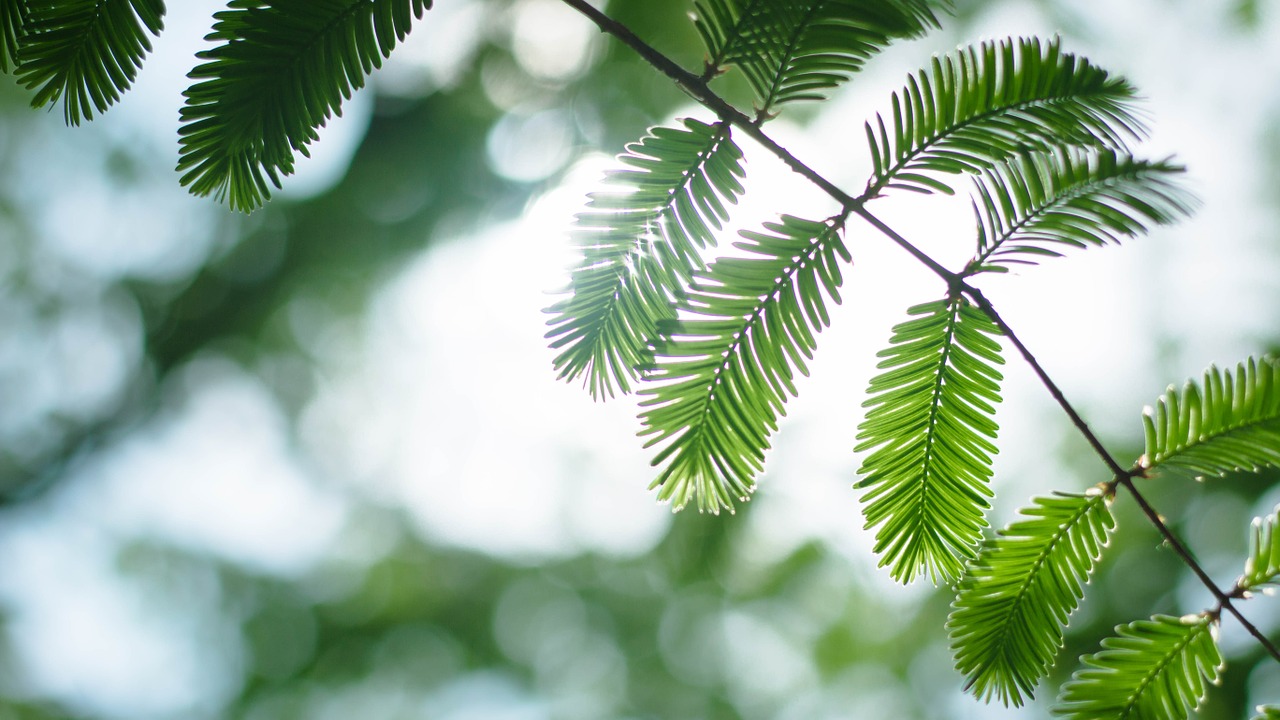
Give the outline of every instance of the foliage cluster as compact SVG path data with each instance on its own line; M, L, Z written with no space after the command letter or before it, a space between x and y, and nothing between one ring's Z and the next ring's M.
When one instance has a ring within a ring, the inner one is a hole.
M707 47L707 67L698 77L663 69L717 117L654 130L619 159L630 169L612 177L607 206L598 193L577 222L583 255L565 299L551 307L550 334L562 377L582 380L597 397L640 385L643 431L661 469L652 487L678 507L695 500L701 510L729 509L752 490L774 432L839 298L843 266L853 262L843 234L852 216L863 218L922 261L947 284L945 297L913 307L892 335L870 386L855 449L864 455L859 480L866 526L877 531L875 550L893 577L906 583L923 574L956 588L948 629L957 667L977 697L1021 706L1048 672L1063 643L1063 631L1116 527L1109 507L1121 485L1147 507L1133 480L1181 475L1199 478L1275 466L1280 410L1274 382L1280 365L1268 358L1246 360L1232 372L1211 368L1201 382L1170 390L1146 417L1147 452L1128 470L1103 449L971 279L1136 236L1191 212L1196 202L1177 181L1184 169L1171 161L1137 158L1129 146L1146 135L1130 83L1062 49L1057 39L1016 38L973 45L933 59L864 126L873 166L862 194L847 194L816 175L760 130L791 100L817 100L895 39L919 36L939 22L924 2L741 2L699 2L695 19ZM1054 713L1073 718L1185 717L1202 701L1223 667L1216 640L1219 617L1268 573L1247 574L1227 593L1210 584L1220 604L1185 618L1158 616L1119 627L1063 688ZM1014 344L1096 447L1114 477L1085 493L1060 493L1034 501L1012 525L983 541L998 428L993 415L1001 397L1002 338ZM707 258L730 203L744 195L744 171L735 142L742 135L762 143L828 193L839 209L827 219L780 218L734 244L740 252ZM972 258L957 272L938 265L870 213L866 206L891 192L953 193L970 178L977 232ZM733 66L743 73L757 96L750 118L723 101L708 85ZM1270 530L1258 530L1250 568L1269 566ZM620 29L613 33L643 53L652 51Z
M856 440L864 517L882 566L903 583L925 575L956 590L948 631L957 669L977 697L1018 706L1030 698L1063 646L1063 631L1116 528L1110 505L1123 487L1209 587L1218 605L1180 618L1159 615L1120 626L1063 686L1055 712L1069 718L1188 717L1223 671L1216 637L1222 612L1234 613L1273 655L1275 647L1239 614L1234 604L1275 584L1280 572L1280 514L1256 521L1243 573L1231 589L1213 586L1141 494L1138 482L1173 482L1280 466L1280 362L1255 358L1168 391L1144 417L1146 453L1127 469L1104 449L972 279L1126 239L1189 213L1196 203L1179 184L1180 165L1137 157L1130 148L1146 135L1130 83L1063 49L1057 39L1015 38L979 43L930 60L864 127L872 164L863 191L849 194L820 177L765 134L767 123L795 103L820 100L889 44L939 27L938 8L924 0L704 0L694 3L696 30L706 45L706 65L696 74L684 70L582 0L565 0L699 100L713 116L654 129L627 148L575 224L583 254L564 297L548 309L557 371L602 398L638 390L643 435L660 469L653 485L661 499L717 513L750 496L781 416L839 302L844 270L854 259L844 240L851 221L867 222L942 278L946 294L911 308L883 351ZM246 212L261 205L329 118L431 8L429 0L232 0L217 17L183 108L179 168L183 184ZM60 101L71 125L104 111L128 88L165 15L162 0L25 0L2 5L0 66L13 70L39 106ZM1035 499L1009 527L985 538L1005 344L1026 360L1104 460L1111 477L1094 488ZM832 197L836 210L824 219L786 215L741 235L735 254L715 255L718 233L749 188L739 142L760 142ZM970 186L976 223L973 254L959 271L942 267L873 215L867 206L891 193L952 194ZM712 88L729 70L739 71L756 96L751 116L726 103Z

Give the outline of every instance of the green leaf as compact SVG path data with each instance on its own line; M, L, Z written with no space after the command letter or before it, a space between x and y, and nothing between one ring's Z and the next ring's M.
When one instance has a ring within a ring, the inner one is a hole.
M179 170L182 184L198 195L226 199L234 210L252 211L269 198L268 178L278 189L281 176L293 173L295 151L307 155L307 147L332 114L341 114L341 105L409 32L412 21L432 6L429 0L231 0L226 11L217 13L213 33L206 38L221 44L196 56L206 61L188 75L197 82L185 92L186 102L181 111Z
M1043 153L1021 153L979 173L974 209L978 222L978 250L969 267L984 268L1004 264L1035 264L1038 257L1058 257L1064 247L1080 248L1111 243L1146 232L1148 224L1166 224L1189 213L1193 199L1173 181L1185 168L1165 162L1140 161L1109 148L1089 150L1060 146Z
M656 128L617 158L626 168L608 173L609 191L591 194L587 210L577 216L577 236L583 256L573 273L568 297L549 307L551 348L562 350L554 362L560 378L574 380L581 376L595 398L630 392L630 384L652 365L651 343L657 339L660 321L675 319L675 304L696 272L704 267L699 250L715 244L714 232L728 216L727 203L734 203L744 191L740 181L745 175L741 150L731 141L729 125L685 119L683 128Z
M1235 373L1210 367L1199 385L1190 381L1180 393L1172 386L1158 401L1154 410L1147 408L1143 417L1146 439L1146 452L1141 462L1149 471L1201 478L1222 476L1232 471L1253 470L1280 465L1280 365L1272 358L1250 359L1237 366Z
M28 0L0 0L0 72L8 73L18 65L20 54L20 42L28 24L27 14Z
M895 39L919 37L940 24L924 0L785 0L770 2L759 0L701 0L695 3L697 27L711 55L707 65L712 73L726 65L738 65L757 94L762 115L787 102L824 99L823 91L833 88L861 70L867 59L884 49Z
M1280 720L1280 705L1258 705L1255 710L1258 713L1253 720Z
M828 298L839 304L840 261L852 262L841 238L842 221L818 222L784 215L778 223L765 223L766 232L742 232L743 241L734 244L748 256L721 258L700 274L681 308L696 317L672 323L664 341L659 343L657 369L643 393L643 436L652 436L646 446L665 445L653 463L667 463L652 486L677 509L696 498L700 510L733 509L734 500L745 500L752 489L785 401L796 394L794 372L807 373L806 360L811 358L818 332L830 322L826 305Z
M987 316L961 297L914 306L908 313L916 318L896 326L888 348L880 353L882 373L871 380L865 407L870 408L859 429L857 451L872 450L858 472L866 477L855 486L869 489L862 497L867 528L880 525L874 549L895 579L906 582L925 572L935 581L950 582L960 574L963 560L973 557L989 507L991 463L998 426L993 418L1002 376L994 367L1002 362L997 328Z
M1025 520L1017 521L983 544L977 558L967 567L947 625L958 671L968 677L967 689L988 702L993 696L1005 704L1022 705L1023 699L1032 697L1035 684L1046 674L1063 643L1063 628L1081 600L1088 579L1115 526L1107 495L1096 489L1085 495L1056 494L1052 497L1036 499L1035 505L1020 511Z
M1136 92L1127 82L1071 54L1062 52L1057 38L1046 44L1035 38L982 43L933 60L931 67L909 77L903 92L892 96L891 128L880 114L865 126L875 170L865 195L872 198L890 187L922 192L953 192L950 185L936 176L976 172L1017 154L1064 144L1124 148L1126 135L1138 139L1146 132L1142 123L1132 112Z
M1255 518L1251 526L1250 549L1244 573L1235 585L1242 590L1250 592L1275 588L1280 577L1280 532L1276 531L1280 523L1280 507L1277 507L1274 514L1265 518Z
M5 54L11 56L17 38L17 78L20 84L35 91L32 107L42 107L63 99L65 120L71 126L92 118L94 111L105 112L130 87L147 52L151 50L150 35L158 35L163 28L164 0L27 0L25 22L19 4L5 1L0 17L5 33Z
M1170 720L1186 717L1206 697L1208 684L1217 682L1223 663L1216 641L1216 624L1206 615L1180 618L1159 616L1115 628L1118 635L1103 640L1103 651L1081 658L1084 665L1064 687L1054 714L1082 720Z

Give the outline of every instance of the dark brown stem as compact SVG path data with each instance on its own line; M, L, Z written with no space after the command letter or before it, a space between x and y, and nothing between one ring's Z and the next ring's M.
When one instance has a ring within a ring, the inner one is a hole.
M1144 473L1141 467L1126 470L1117 461L1066 398L1035 357L1009 326L999 315L980 290L964 284L964 291L992 320L1007 339L1011 342L1077 429L1113 473L1116 482L1123 486L1133 496L1145 515L1173 550L1218 601L1218 608L1213 611L1216 616L1223 608L1231 613L1242 625L1279 662L1280 650L1233 606L1230 595L1222 591L1135 486L1132 479Z
M607 16L583 0L561 0L585 16L599 27L601 31L613 36L629 47L693 98L716 114L719 119L742 131L780 160L790 169L808 180L841 205L846 213L855 213L874 226L951 286L960 278L939 264L877 218L865 210L866 195L855 197L847 193L818 173L764 133L759 122L740 111L709 88L705 79L689 72L635 35L629 28Z
M717 115L720 120L731 124L755 140L783 162L792 170L804 177L844 206L848 207L860 203L805 164L765 134L754 120L720 97L708 87L706 80L685 70L669 58L636 36L630 29L599 11L584 0L562 0L593 22L601 31L613 36L638 54L653 67L676 83L681 89Z
M1210 613L1217 614L1224 608L1235 617L1241 624L1276 660L1280 662L1280 650L1248 620L1241 613L1235 606L1230 595L1222 591L1203 569L1150 504L1134 484L1133 477L1124 477L1119 481L1134 498L1148 519L1157 529L1169 545L1185 564L1189 566L1203 584L1208 588L1218 601L1218 608Z
M905 250L940 278L948 284L949 289L959 287L960 276L950 271L938 263L868 211L860 203L849 208L852 212L858 215Z
M1131 471L1124 469L1103 445L1101 441L1070 403L1060 389L1040 364L1036 358L997 312L981 291L966 284L963 290L987 316L994 322L1001 332L1013 345L1062 410L1067 414L1072 423L1082 435L1116 478L1123 478L1130 475Z

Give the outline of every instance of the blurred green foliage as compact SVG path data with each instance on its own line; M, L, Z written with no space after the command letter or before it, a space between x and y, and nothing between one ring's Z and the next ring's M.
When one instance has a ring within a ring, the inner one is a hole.
M219 717L253 720L329 717L476 718L488 707L496 718L931 718L985 711L952 707L959 685L945 647L946 597L884 589L834 549L811 543L762 561L747 539L764 497L729 518L682 514L651 553L622 559L591 553L529 565L453 548L424 537L400 511L351 492L352 513L341 541L359 545L368 533L394 538L375 558L335 555L298 577L277 577L187 548L140 541L123 549L117 559L121 581L143 588L161 605L190 591L194 577L211 574L241 657ZM292 419L314 393L315 358L279 318L299 298L321 297L326 313L359 321L373 292L436 240L515 216L547 181L523 183L504 178L483 161L489 132L505 113L485 91L484 68L516 73L513 83L539 86L545 105L570 108L577 119L575 152L615 151L687 103L683 96L625 48L602 42L588 72L557 85L524 74L502 32L489 33L456 84L420 97L378 97L371 124L342 181L304 201L281 198L250 218L198 215L204 244L187 268L164 274L96 267L52 246L48 214L29 201L32 193L58 194L60 177L104 172L112 184L158 203L171 203L171 175L146 169L167 163L92 125L78 129L80 141L47 127L59 118L30 112L15 87L0 90L0 315L11 339L0 347L0 524L40 511L98 451L123 443L163 410L165 382L193 359L216 353L251 369L282 353L296 362L290 379L267 378L279 404ZM1116 504L1120 532L1066 638L1065 659L1093 650L1115 625L1149 612L1192 612L1179 595L1189 574L1130 503ZM53 355L42 341L57 335L60 320L74 313L101 319L105 334L127 345L116 386L93 404L32 400L19 389ZM1226 582L1245 547L1245 528L1208 523L1219 507L1254 507L1278 478L1244 476L1197 486L1189 502L1184 487L1151 487L1156 506L1183 509L1172 522ZM683 0L611 3L613 15L685 65L698 67L701 53ZM0 720L94 717L25 685L0 604ZM1228 651L1231 668L1200 718L1244 718L1250 669L1270 661L1252 644ZM1063 461L1087 484L1100 477L1093 457L1065 450ZM78 142L73 159L35 171L59 143ZM952 33L979 16L981 3L959 2ZM1256 24L1259 3L1241 1L1231 8L1244 26ZM1065 662L1045 684L1056 688L1073 668Z

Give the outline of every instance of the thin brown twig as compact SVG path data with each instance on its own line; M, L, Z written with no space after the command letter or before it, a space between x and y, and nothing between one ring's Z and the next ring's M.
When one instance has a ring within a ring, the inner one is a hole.
M1001 332L1014 346L1056 402L1068 416L1073 424L1103 461L1116 478L1126 477L1130 474L1128 470L1124 469L1105 447L1070 403L1057 385L1043 368L1035 357L998 313L982 292L966 283L962 289L988 317L994 322Z
M1113 474L1112 484L1121 484L1132 494L1144 513L1182 560L1219 602L1219 609L1226 609L1279 662L1280 650L1234 607L1230 596L1222 591L1134 485L1131 478L1142 473L1140 469L1125 470L1104 446L1029 350L980 291L964 281L964 276L946 269L866 209L867 195L855 197L847 193L805 164L763 132L759 124L722 98L708 87L706 78L692 74L634 34L630 29L599 11L584 0L561 0L597 25L601 31L614 37L630 48L694 99L717 115L719 119L741 130L778 158L793 171L804 177L843 206L846 213L854 212L910 254L946 283L952 291L958 290L971 298L992 320L1018 351L1059 406Z
M905 250L946 283L949 288L962 287L961 276L952 272L934 260L903 237L870 212L862 204L856 204L850 209Z
M630 29L599 11L584 0L562 0L596 24L602 32L613 36L630 48L694 99L716 114L719 119L742 131L780 160L790 169L808 180L841 205L846 213L855 213L874 226L950 285L959 278L948 270L865 210L864 204L871 198L867 195L855 197L845 192L780 145L761 129L760 124L725 100L709 88L705 79L689 72L634 34Z
M849 206L858 203L856 199L803 163L788 151L762 132L758 124L751 118L726 101L709 88L706 81L681 67L665 55L642 40L624 25L612 19L583 0L561 0L577 10L598 26L601 31L613 36L638 54L656 69L676 83L686 93L713 112L723 121L731 124L751 137L786 164L790 169L804 177L842 205Z
M1273 657L1280 661L1280 649L1274 644L1251 623L1242 614L1235 606L1230 595L1219 588L1192 557L1189 551L1180 541L1133 483L1133 476L1121 478L1120 482L1133 496L1144 513L1161 534L1177 555L1193 570L1200 580L1215 595L1219 606L1218 611L1224 609L1231 613L1258 641Z
M1280 650L1234 606L1229 594L1220 589L1185 545L1181 542L1134 484L1133 478L1142 475L1143 468L1124 469L1082 418L1038 361L1013 330L1002 318L980 290L963 283L963 290L994 323L1014 346L1077 429L1113 473L1115 482L1123 486L1134 498L1145 515L1172 549L1214 596L1219 604L1219 610L1224 609L1233 615L1242 625L1276 660L1280 662Z

